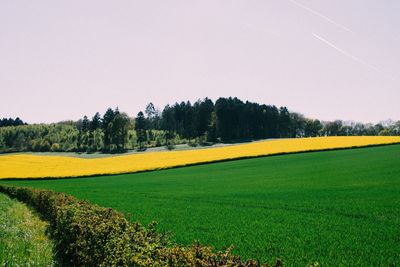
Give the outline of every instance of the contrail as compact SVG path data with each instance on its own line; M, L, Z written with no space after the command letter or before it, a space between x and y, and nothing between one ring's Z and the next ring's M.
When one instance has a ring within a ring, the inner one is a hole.
M364 61L344 50L338 47L320 36L314 33L312 33L313 36L324 43L333 48L344 55L354 60L355 61L360 63L374 70L379 71L380 71L378 68Z
M308 7L301 4L294 0L288 0L291 2L301 8L323 19L344 30L352 33L353 31L350 29L334 21L328 17Z
M373 65L370 64L359 58L340 48L335 45L327 40L318 35L314 33L312 33L313 36L320 41L344 55L357 62L373 70L377 71L393 80L396 80L393 76L381 70Z

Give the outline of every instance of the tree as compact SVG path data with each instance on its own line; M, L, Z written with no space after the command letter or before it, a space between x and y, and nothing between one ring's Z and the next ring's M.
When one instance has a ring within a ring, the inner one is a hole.
M28 125L22 121L18 116L15 120L11 118L4 118L0 120L0 127L17 126L24 125Z
M147 129L149 130L153 129L158 130L161 128L161 121L162 119L160 115L160 111L152 104L154 103L149 103L146 107L145 112L147 123Z
M5 143L4 140L3 136L0 134L0 152L4 152L7 148Z
M217 121L216 114L215 112L212 112L210 118L211 116L209 124L207 128L208 128L205 135L206 135L206 140L210 142L215 142L217 141L216 124Z
M322 125L320 121L318 120L306 119L304 131L306 137L314 137L319 136L319 132L321 131L322 127Z
M92 137L92 139L90 149L92 151L98 151L104 148L103 139L104 141L103 135L104 135L102 130L101 129L97 129L92 132L91 131Z
M190 141L192 139L196 137L195 112L193 107L189 101L188 100L184 106L183 115L183 129L182 136Z
M392 135L400 135L400 121L396 121L398 122L392 124L388 127L391 134Z
M15 126L24 125L24 123L18 116L14 121L13 126Z
M262 108L263 115L262 117L263 131L264 133L263 138L278 138L279 136L279 128L280 114L278 108L275 106L271 106L263 105Z
M82 124L82 130L83 132L87 132L89 130L90 124L90 123L87 116L86 115L83 117Z
M328 136L337 136L342 135L341 133L342 125L343 127L343 122L339 120L337 120L335 121L326 123L325 127L324 125L323 132Z
M91 121L90 124L90 130L93 131L94 131L100 128L101 126L101 120L100 113L98 112L96 112L94 116L93 116Z
M287 108L285 107L281 107L279 111L279 122L278 120L279 136L282 137L289 137L290 135L290 131L291 121L290 114Z
M210 130L209 128L211 124L212 114L214 110L214 105L211 99L206 98L202 101L198 101L194 104L195 116L196 135L200 137L206 134L206 132Z
M303 115L299 113L293 112L291 113L290 114L290 137L294 138L299 137L304 137L305 133L305 127L306 121Z
M114 117L112 121L108 124L107 132L111 135L109 136L110 140L110 145L109 149L112 151L122 151L124 150L127 143L129 124L130 120L127 114L118 112Z
M361 123L356 123L353 127L352 131L354 136L355 135L361 136L366 134L365 125Z
M104 142L105 149L108 149L112 142L111 139L112 135L111 131L112 127L110 127L111 122L113 121L115 116L116 116L116 112L112 111L114 110L110 108L109 107L103 116L102 123L102 127L104 135L103 137L104 139L103 144Z
M230 98L220 98L216 101L215 105L216 119L216 128L217 136L221 138L221 140L226 141L231 141L243 137L241 131L243 128L243 122L242 116L244 103L240 100L236 98L228 97Z
M137 142L139 145L139 149L143 149L143 143L147 141L146 124L146 120L142 111L140 111L137 115L136 119L135 120L135 129L137 138Z
M170 141L174 136L176 126L176 122L173 108L168 105L166 105L162 113L162 124L161 126L162 128L165 132L165 145L168 146L170 145Z
M146 116L151 119L155 117L156 113L156 110L153 104L153 103L150 102L146 107L145 112Z

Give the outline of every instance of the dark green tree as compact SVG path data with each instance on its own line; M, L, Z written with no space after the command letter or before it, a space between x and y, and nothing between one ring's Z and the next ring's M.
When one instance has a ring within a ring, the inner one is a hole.
M89 121L87 116L86 115L83 117L82 124L82 131L85 132L89 131L90 127L90 121Z
M100 128L101 126L101 117L99 112L96 112L94 116L93 116L91 121L90 124L90 130L93 131L94 131Z
M279 136L285 138L290 136L290 127L291 125L290 114L287 108L285 107L281 107L279 111L279 119L278 124L279 132Z
M137 139L137 143L139 144L139 148L141 151L144 147L143 143L147 141L146 124L146 120L142 111L140 111L137 115L136 119L135 120L135 128Z
M323 126L319 120L306 119L305 126L305 130L304 130L306 138L307 137L314 137L319 136L321 130Z
M126 115L128 114L117 112L112 121L108 124L107 132L109 133L110 142L109 146L110 145L109 149L112 151L117 152L124 151L127 143L128 135L129 124L130 122L129 117Z
M198 101L194 104L195 114L196 118L195 116L196 135L200 137L205 135L207 131L211 130L210 129L211 124L212 114L214 110L214 104L211 99L206 98L202 101Z
M289 136L293 138L300 137L304 137L305 135L305 129L306 121L305 117L301 114L299 113L293 112L291 113L290 114L290 123L289 132L290 130Z
M110 127L110 125L114 119L115 115L116 117L116 112L112 111L114 110L110 108L109 107L103 116L102 121L102 127L104 135L103 138L104 148L107 150L109 150L110 146L112 143L112 127Z
M187 101L184 106L183 126L183 129L182 136L190 141L189 142L197 136L196 129L196 124L195 120L196 120L194 107L191 105L190 101Z
M176 122L174 114L174 109L168 105L163 109L162 116L162 124L161 126L164 131L165 137L165 145L167 146L171 145L170 141L174 138L176 126Z

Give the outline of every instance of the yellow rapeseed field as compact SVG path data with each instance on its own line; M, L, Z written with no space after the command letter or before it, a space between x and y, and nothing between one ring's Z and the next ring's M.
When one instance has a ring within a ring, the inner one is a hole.
M160 169L193 164L249 157L306 151L313 151L342 148L359 147L384 144L396 143L400 143L400 137L390 137L379 136L375 137L328 137L285 139L272 140L214 148L181 151L159 152L152 152L111 157L87 159L61 156L42 156L23 154L0 156L0 179L12 178L73 177L94 175L127 173L150 170Z

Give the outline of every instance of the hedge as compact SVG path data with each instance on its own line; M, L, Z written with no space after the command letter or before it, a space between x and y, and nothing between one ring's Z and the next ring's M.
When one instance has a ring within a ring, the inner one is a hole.
M62 193L52 191L18 187L0 186L0 192L4 193L26 203L36 209L43 218L49 222L49 233L55 244L55 255L60 266L200 266L244 266L248 267L271 266L267 263L261 264L254 260L243 261L239 256L232 255L230 249L224 252L213 252L212 248L197 244L187 247L179 246L170 242L167 236L156 232L154 221L146 228L139 223L129 223L122 214L109 208L104 208ZM282 262L278 259L274 265L276 267L282 266Z

